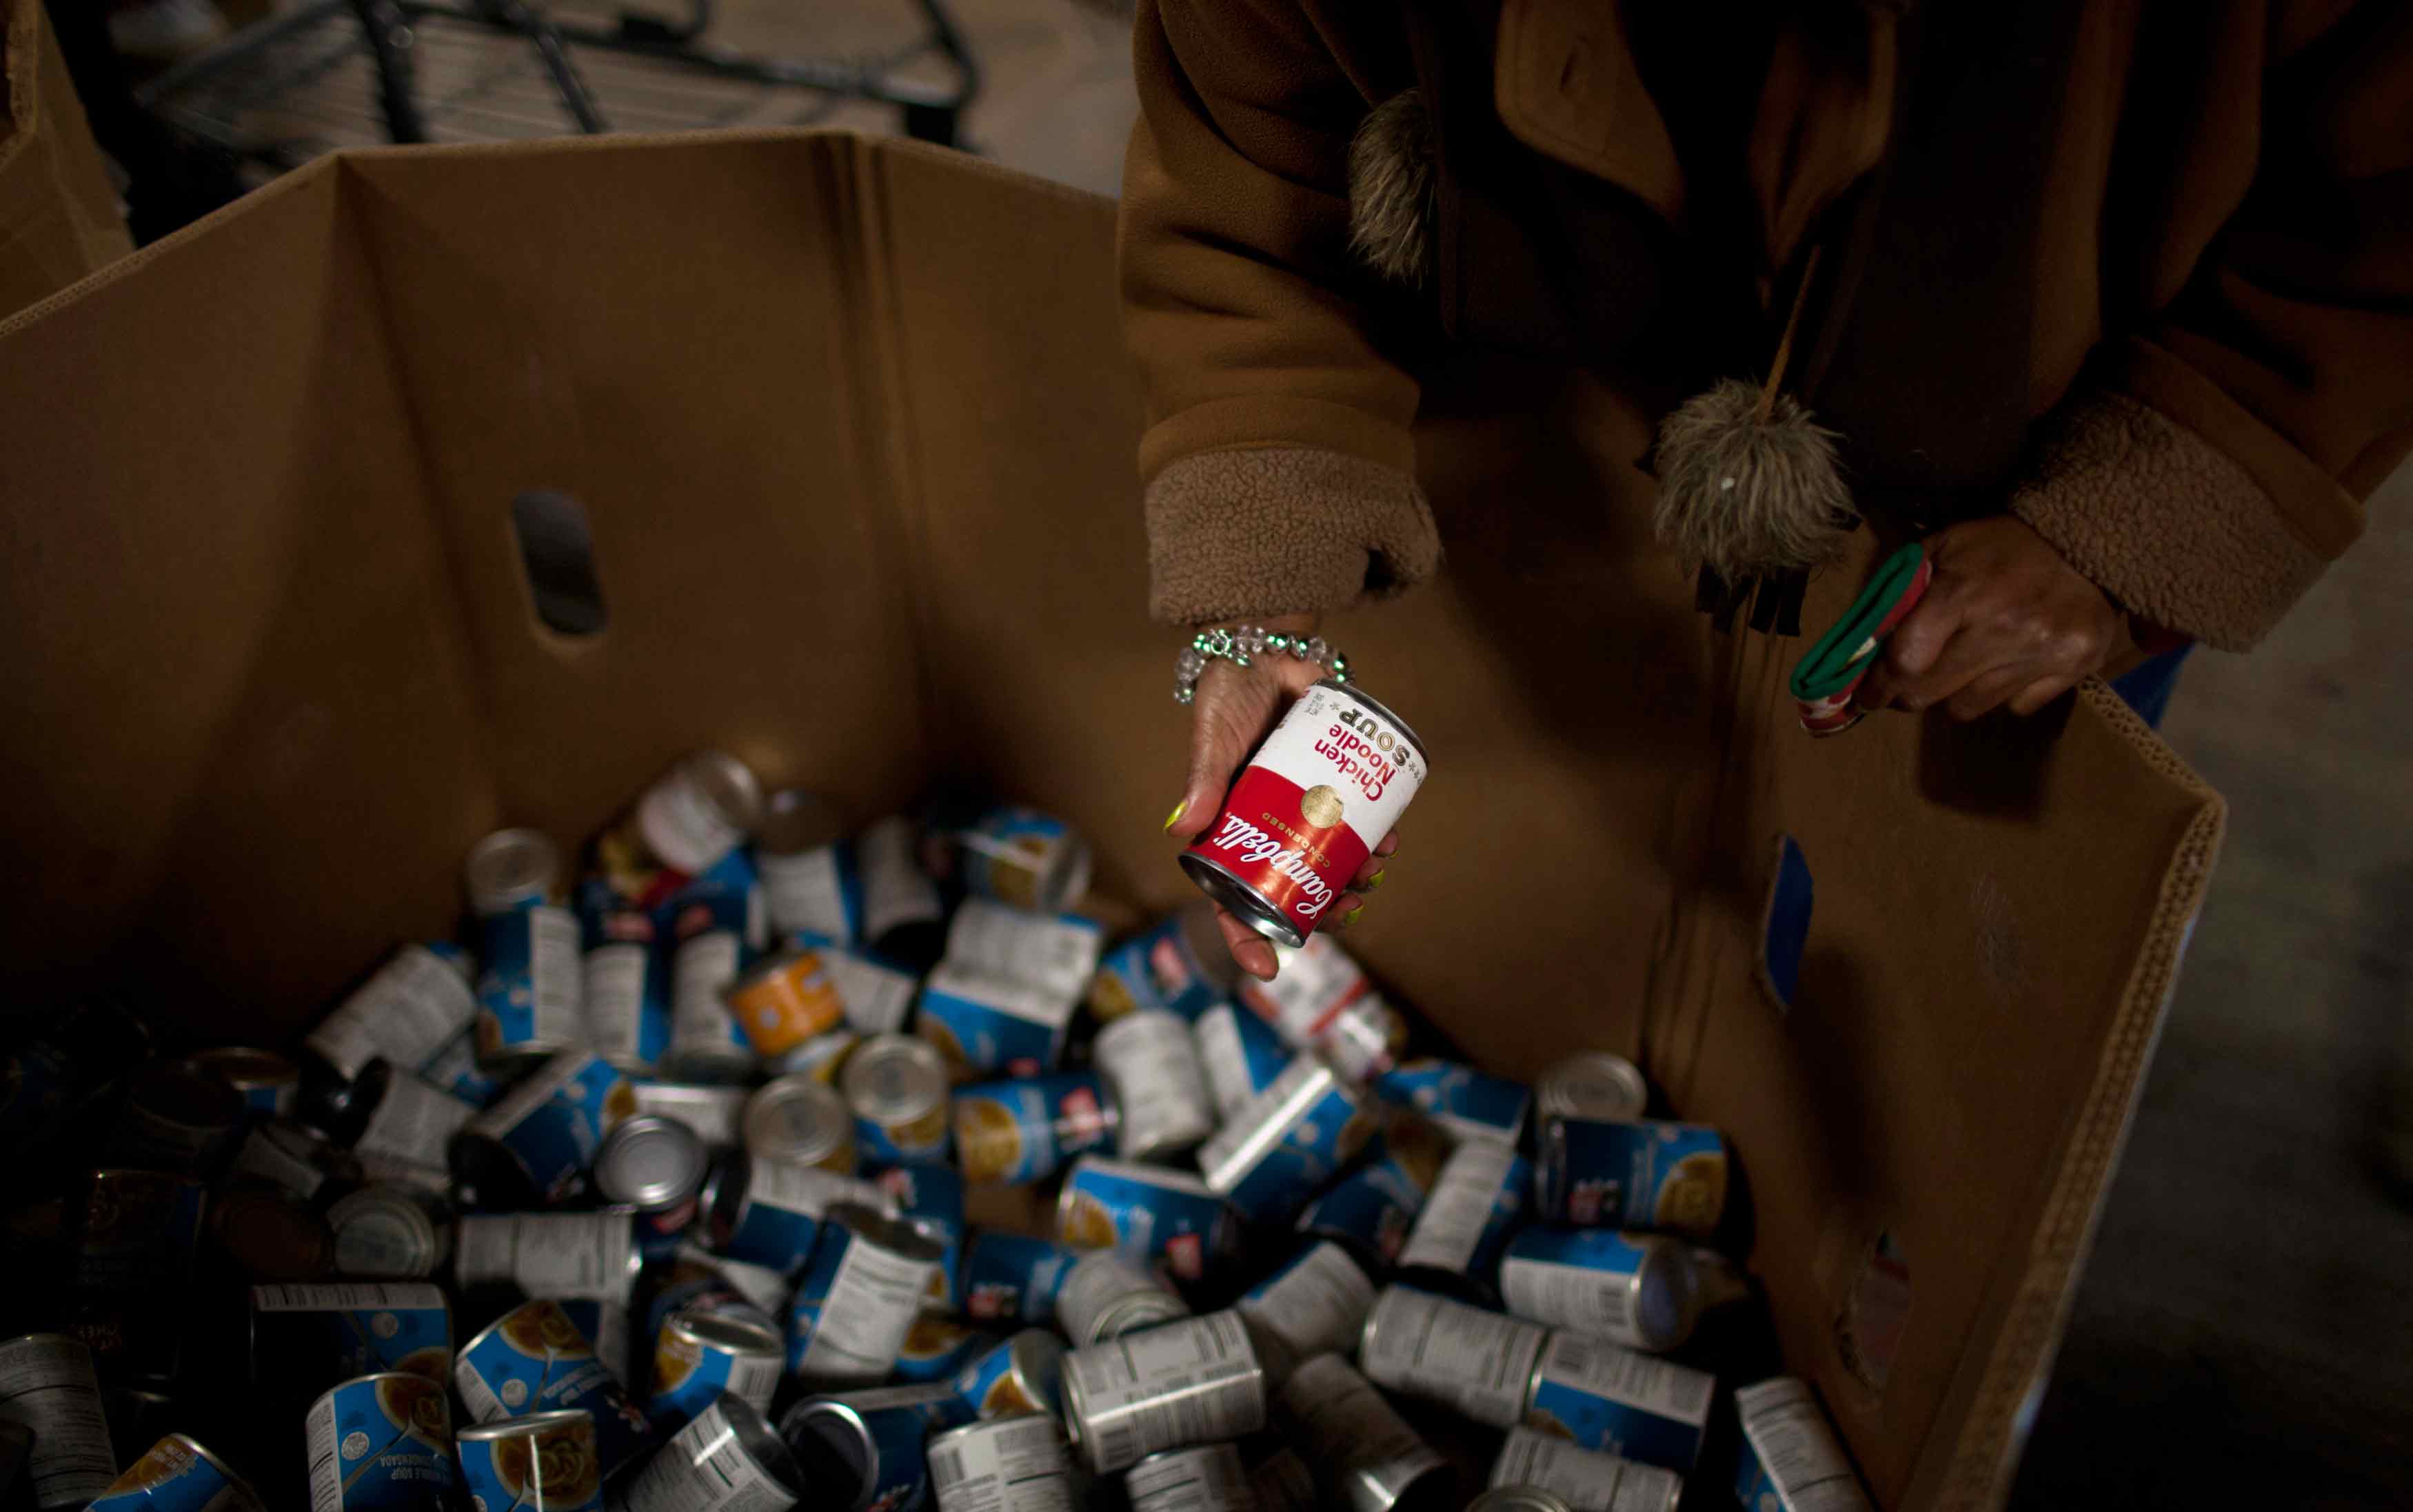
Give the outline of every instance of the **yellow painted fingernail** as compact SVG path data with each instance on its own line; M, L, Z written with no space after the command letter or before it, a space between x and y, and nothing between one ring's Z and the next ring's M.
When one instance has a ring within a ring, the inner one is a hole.
M1379 889L1384 879L1387 868L1380 869L1367 880L1359 889L1362 893L1369 894Z
M1184 816L1189 805L1186 797L1175 805L1162 828L1167 832Z
M1342 917L1341 922L1344 926L1353 926L1358 920L1365 911L1365 905L1361 905Z

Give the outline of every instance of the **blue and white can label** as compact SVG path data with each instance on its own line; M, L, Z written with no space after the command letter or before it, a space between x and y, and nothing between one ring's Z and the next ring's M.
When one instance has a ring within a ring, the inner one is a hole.
M1545 1120L1539 1150L1539 1215L1543 1220L1626 1229L1665 1230L1705 1238L1714 1231L1724 1213L1727 1182L1727 1152L1722 1134L1710 1126L1651 1120L1616 1121L1562 1117Z
M1776 1377L1734 1392L1741 1437L1735 1485L1736 1498L1745 1512L1870 1512L1871 1505L1827 1419L1805 1383L1795 1377Z
M1113 1138L1115 1126L1101 1077L1094 1072L1066 1072L1051 1075L988 1082L957 1090L953 1096L951 1113L959 1162L969 1180L1021 1184L1044 1178L1075 1155L1105 1147Z
M466 1430L455 1439L464 1487L478 1512L599 1512L603 1505L601 1469L598 1459L593 1421L584 1413L547 1413L494 1426Z
M943 961L924 985L916 1032L940 1051L951 1066L984 1075L1030 1077L1053 1069L1059 1060L1077 1000L1053 996L1033 986L979 975Z
M724 1394L744 1400L760 1411L767 1409L784 1372L784 1348L778 1330L710 1314L673 1315L655 1339L648 1413L656 1425L665 1431L675 1430Z
M173 1432L157 1441L88 1505L87 1512L265 1512L265 1506L249 1486L192 1439Z
M630 1399L614 1371L598 1356L594 1344L555 1301L540 1298L524 1304L469 1341L455 1359L452 1378L471 1414L482 1423L545 1411L584 1409L593 1416L600 1461L607 1478L651 1447L651 1426L645 1415Z
M1179 913L1162 920L1105 954L1088 996L1092 1009L1101 1019L1110 1019L1143 1009L1162 1009L1193 1021L1222 998L1189 943Z
M859 1034L901 1033L920 987L920 974L866 951L850 947L831 936L818 931L799 930L789 941L797 949L812 950L819 956L843 1006L849 1029ZM784 1070L803 1069L792 1064Z
M1509 1148L1488 1140L1458 1145L1443 1166L1397 1264L1463 1278L1467 1283L1488 1290L1496 1282L1499 1260L1510 1235L1530 1208L1527 1192L1532 1177L1532 1164Z
M1203 1278L1211 1263L1229 1252L1235 1240L1234 1217L1222 1198L1195 1177L1177 1170L1084 1156L1076 1163L1058 1197L1057 1219L1058 1240L1075 1249L1113 1248L1142 1262L1162 1258L1174 1275L1188 1282Z
M594 876L581 884L577 897L584 946L582 1006L586 1047L625 1070L641 1072L652 1068L667 1048L671 1035L669 954L662 948L657 921L649 911L623 901L606 880Z
M607 1134L637 1110L635 1090L620 1071L593 1053L581 1050L558 1053L468 1125L468 1132L503 1149L542 1198L558 1199L576 1188Z
M963 1367L952 1381L959 1401L978 1418L997 1418L1039 1414L1061 1418L1060 1377L1064 1346L1053 1329L1031 1327L998 1342Z
M969 892L1024 909L1053 912L1076 903L1087 889L1091 861L1086 843L1058 818L1027 807L1006 806L984 812L970 830L959 834L964 884Z
M1253 1014L1227 1002L1216 1002L1196 1017L1192 1031L1202 1067L1219 1116L1228 1120L1273 1084L1290 1063L1294 1054L1272 1027Z
M940 1246L901 1223L888 1224L843 1207L832 1215L799 1282L788 1319L788 1366L791 1373L836 1383L873 1383L889 1374L928 1295ZM865 1226L880 1230L878 1239L866 1235Z
M755 860L771 928L780 934L810 933L833 944L852 944L861 939L863 913L862 884L851 846L842 841L786 854L756 851Z
M451 1506L457 1486L449 1407L443 1385L418 1375L386 1372L345 1382L318 1399L307 1417L305 1438L312 1512L351 1512L360 1509L437 1512Z
M1376 1076L1371 1088L1380 1098L1413 1107L1458 1140L1485 1138L1514 1144L1519 1140L1532 1099L1528 1086L1466 1065L1427 1058L1408 1062Z
M1691 1469L1698 1456L1715 1388L1714 1375L1563 1329L1553 1329L1535 1368L1524 1425L1576 1442L1579 1446L1683 1473Z
M558 1051L584 1043L582 933L577 918L569 910L548 905L535 905L479 920L478 1037L481 1058L491 1061Z
M1223 1193L1232 1207L1246 1218L1266 1223L1287 1219L1371 1139L1378 1122L1364 1094L1338 1075L1318 1055L1299 1054L1278 1080L1230 1119L1198 1151L1199 1165L1209 1187Z
M966 1314L973 1319L1048 1323L1055 1317L1057 1295L1080 1253L1052 1240L997 1231L984 1231L972 1239L961 1266Z
M442 1288L429 1283L318 1283L252 1287L254 1380L265 1385L299 1369L326 1377L349 1378L383 1372L415 1373L440 1382L448 1380L452 1353L451 1313Z
M1423 1207L1427 1194L1397 1163L1383 1157L1353 1170L1311 1201L1301 1212L1295 1225L1298 1232L1340 1242L1372 1264L1385 1267L1394 1263Z
M744 1165L746 1189L730 1227L718 1235L716 1249L724 1255L780 1273L792 1273L806 1263L815 1247L827 1208L839 1202L866 1202L885 1208L890 1203L884 1192L867 1182L816 1167L772 1162L748 1162Z
M938 1272L932 1279L925 1305L934 1310L949 1312L960 1312L959 1272L967 1230L964 1178L951 1166L916 1164L893 1166L868 1173L868 1180L887 1195L899 1217L943 1247Z

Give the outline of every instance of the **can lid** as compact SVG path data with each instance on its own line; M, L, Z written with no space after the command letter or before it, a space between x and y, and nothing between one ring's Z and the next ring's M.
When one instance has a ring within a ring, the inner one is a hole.
M1573 1512L1572 1505L1551 1491L1539 1488L1524 1486L1488 1489L1468 1505L1466 1512Z
M786 1075L764 1085L748 1098L743 1117L744 1138L748 1151L758 1158L814 1165L849 1146L853 1136L853 1119L845 1100L809 1073Z
M764 804L762 819L754 838L758 853L776 856L795 855L825 847L844 838L848 827L838 806L828 798L807 790L791 788L773 793Z
M692 788L723 823L742 835L752 832L761 822L765 808L760 782L751 769L733 754L706 748L690 753L676 763L675 776Z
M897 1034L874 1035L854 1048L839 1076L846 1102L857 1117L883 1124L902 1123L922 1116L947 1102L951 1084L944 1060L935 1046L919 1038Z
M489 834L471 846L464 864L465 883L474 912L481 915L504 913L526 904L545 902L556 890L560 856L549 837L530 828L511 828Z
M593 1169L597 1188L607 1201L649 1209L668 1208L696 1194L703 1183L709 1156L696 1131L682 1121L658 1114L639 1114L625 1119L603 1142L595 1158Z
M377 1274L377 1258L396 1252L415 1258L415 1263L405 1269L421 1273L434 1265L438 1249L435 1223L420 1202L403 1193L387 1188L368 1187L346 1195L327 1210L326 1221L334 1237L334 1256L337 1268L348 1275Z
M1534 1089L1536 1109L1543 1115L1625 1121L1643 1118L1648 1106L1648 1087L1640 1069L1627 1059L1604 1050L1567 1056L1546 1070Z
M857 1488L853 1497L839 1497L834 1505L856 1505L867 1501L879 1486L879 1450L862 1409L842 1398L824 1396L800 1401L783 1416L779 1433L798 1469L797 1485L828 1483Z
M578 1424L592 1425L592 1415L584 1408L540 1412L462 1427L453 1434L457 1442L490 1442L503 1439L537 1436L546 1431Z
M943 1259L946 1245L909 1220L890 1217L877 1208L855 1201L834 1202L825 1209L824 1223L837 1225L851 1231L858 1238L911 1260L933 1263Z
M752 1355L784 1355L784 1344L779 1335L745 1317L731 1314L685 1311L674 1313L665 1323L665 1329L704 1343L716 1345L733 1352Z
M293 1083L299 1080L299 1068L293 1060L278 1053L257 1047L229 1045L200 1050L187 1059L220 1077L240 1090L253 1087L275 1087Z

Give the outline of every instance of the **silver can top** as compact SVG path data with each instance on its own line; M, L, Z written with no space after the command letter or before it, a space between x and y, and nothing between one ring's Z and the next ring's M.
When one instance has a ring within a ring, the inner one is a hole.
M693 1129L682 1121L659 1115L639 1114L624 1119L604 1141L595 1158L593 1170L597 1187L607 1201L649 1209L669 1208L695 1195L703 1185L708 1162L707 1147Z
M674 1313L663 1324L665 1332L698 1343L735 1354L757 1356L784 1355L784 1344L778 1334L743 1317L723 1313L682 1312Z
M297 1083L301 1073L295 1062L286 1056L269 1050L246 1046L220 1046L195 1052L188 1060L220 1076L240 1091L259 1088L280 1087Z
M910 1259L931 1263L940 1262L946 1253L944 1244L905 1219L889 1217L874 1208L851 1201L830 1204L824 1215L825 1225L835 1225L851 1232L858 1239L874 1244L881 1249Z
M1570 1504L1553 1492L1533 1487L1513 1486L1487 1490L1467 1505L1467 1512L1575 1512Z
M817 1165L852 1145L854 1118L846 1102L832 1089L805 1072L774 1079L753 1093L747 1103L743 1118L744 1141L749 1153L758 1160Z
M1631 1060L1604 1050L1567 1056L1546 1070L1534 1088L1534 1101L1538 1116L1581 1118L1621 1122L1643 1118L1648 1106L1648 1086L1640 1071Z
M751 833L762 821L765 807L760 781L750 768L737 757L718 749L706 749L691 752L677 763L670 778L689 790L723 824L743 834Z
M847 1060L840 1078L845 1100L856 1117L883 1125L905 1123L926 1115L948 1100L951 1082L942 1054L925 1040L898 1034L880 1034L864 1041Z
M538 830L513 827L490 834L472 846L464 863L464 877L472 910L480 915L501 914L526 904L547 902L557 891L560 867L558 852L549 838Z
M524 1437L535 1437L550 1431L581 1424L592 1425L592 1415L583 1408L533 1413L491 1422L477 1423L459 1428L453 1435L457 1442L487 1442Z

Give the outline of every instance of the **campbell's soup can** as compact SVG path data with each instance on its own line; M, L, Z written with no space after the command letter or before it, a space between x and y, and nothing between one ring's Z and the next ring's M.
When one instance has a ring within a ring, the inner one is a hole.
M1304 945L1380 840L1394 827L1426 776L1429 763L1419 740L1390 710L1355 687L1328 679L1320 680L1294 704L1236 779L1216 822L1184 852L1180 864L1209 897L1263 935L1294 948Z

